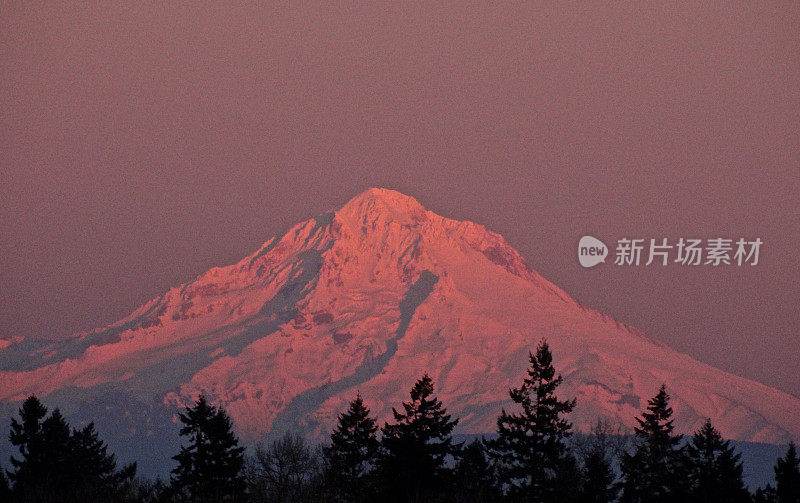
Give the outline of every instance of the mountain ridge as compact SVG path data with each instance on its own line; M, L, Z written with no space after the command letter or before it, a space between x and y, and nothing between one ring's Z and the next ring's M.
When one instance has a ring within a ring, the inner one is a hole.
M506 391L521 379L528 353L542 337L548 339L565 380L561 393L579 398L573 421L584 430L600 417L629 426L663 381L673 395L677 430L688 434L710 416L725 435L739 440L777 442L800 438L800 399L703 364L581 304L541 276L501 237L479 224L448 219L427 210L412 197L386 189L369 189L335 210L296 225L235 264L213 268L155 298L114 324L45 344L16 340L0 350L0 402L12 403L33 392L42 396L78 393L92 410L97 396L122 396L164 410L161 419L202 392L229 410L241 434L250 439L294 429L314 438L324 436L347 401L359 390L381 419L404 398L408 386L424 372L430 372L449 411L462 417L460 432L473 433L492 431L499 408L510 405ZM134 427L130 437L148 433Z

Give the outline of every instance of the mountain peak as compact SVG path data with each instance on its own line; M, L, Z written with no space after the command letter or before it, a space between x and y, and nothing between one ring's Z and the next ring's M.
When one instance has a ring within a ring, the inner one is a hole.
M383 188L369 188L350 200L336 213L345 218L350 217L361 223L371 220L395 221L399 223L405 223L418 222L425 219L426 209L414 198L394 190Z
M381 187L373 187L365 190L361 193L351 199L350 202L369 200L379 200L394 204L410 204L419 206L419 203L412 197L395 190Z
M250 440L292 432L322 439L333 428L338 414L358 391L363 393L378 420L389 419L416 377L428 371L436 376L437 394L455 416L460 416L459 433L483 434L494 430L498 413L510 404L507 392L523 376L530 351L545 336L554 352L557 369L564 377L563 396L578 399L570 420L578 430L589 431L598 419L631 428L649 398L665 383L672 397L676 432L691 434L710 417L725 436L745 441L779 442L800 438L800 400L779 391L720 371L652 341L636 331L583 306L529 268L521 256L497 234L476 223L450 219L425 210L414 198L390 189L372 188L359 194L336 211L300 223L233 266L212 269L191 282L172 289L116 323L65 341L0 341L0 415L10 415L28 395L47 396L48 402L81 420L119 431L120 441L140 450L142 443L165 459L175 447L162 441L167 431L174 436L174 413L201 393L228 411L242 436Z

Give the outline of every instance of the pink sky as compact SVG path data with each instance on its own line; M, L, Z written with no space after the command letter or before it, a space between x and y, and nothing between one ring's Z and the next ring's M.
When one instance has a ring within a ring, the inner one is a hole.
M580 300L706 362L800 395L800 333L798 241L800 234L800 8L796 2L670 3L641 2L505 3L450 2L278 3L259 7L234 4L141 2L61 4L6 3L0 14L0 335L60 336L117 320L145 301L215 265L233 263L288 226L339 205L369 186L387 186L407 193L438 214L477 221L504 235L540 273ZM575 258L577 240L586 233L611 242L619 237L760 237L764 242L760 264L754 268L605 267L583 270Z

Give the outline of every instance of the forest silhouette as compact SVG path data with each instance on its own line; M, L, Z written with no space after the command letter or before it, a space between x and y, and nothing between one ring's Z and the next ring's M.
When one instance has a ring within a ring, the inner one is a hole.
M50 413L35 395L25 399L10 425L9 440L16 450L0 474L0 502L28 503L187 502L195 503L240 502L442 503L449 502L587 502L704 502L800 503L800 458L792 442L774 467L774 482L751 493L745 488L741 456L709 420L690 437L675 434L668 390L663 385L637 419L633 436L601 421L586 435L575 435L569 417L577 401L557 395L562 379L553 366L553 355L544 339L529 356L529 365L518 387L508 390L513 406L498 415L496 435L467 442L456 442L452 433L458 422L436 396L434 382L427 374L416 380L407 400L392 410L392 419L380 425L358 393L339 417L327 442L318 447L293 433L248 451L239 441L228 413L202 396L179 414L181 447L173 458L175 466L168 480L147 480L136 475L136 463L121 466L91 423L81 429L71 427L57 408Z

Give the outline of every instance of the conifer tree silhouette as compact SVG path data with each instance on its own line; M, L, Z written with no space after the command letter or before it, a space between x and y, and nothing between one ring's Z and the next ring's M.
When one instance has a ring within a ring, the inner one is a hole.
M740 455L736 453L728 440L724 440L718 430L712 426L710 419L707 419L704 425L696 431L691 441L686 447L690 472L690 501L701 503L735 503L740 502L745 503L750 500L750 495L745 488L742 476L743 471Z
M621 501L625 503L630 502L665 502L686 501L688 494L688 484L685 454L680 445L681 437L673 434L672 410L669 406L669 397L663 384L656 396L649 400L647 410L643 412L641 418L636 418L639 426L635 428L638 445L633 453L623 455L621 466L624 479Z
M115 456L108 452L108 447L100 438L94 427L94 423L90 423L81 430L73 429L71 451L71 480L75 501L90 502L119 501L130 487L136 472L136 463L129 464L118 470Z
M347 411L339 415L337 425L330 437L331 443L323 449L326 467L326 478L328 484L334 492L336 500L351 502L365 501L369 494L368 481L369 473L374 467L380 445L376 434L378 429L375 419L371 418L369 409L365 405L359 393L350 403Z
M496 480L496 473L494 467L489 458L484 442L480 440L474 440L461 449L458 460L454 469L454 490L453 494L454 500L463 503L484 503L500 500L501 493Z
M0 503L9 503L11 496L9 482L7 477L5 471L0 468Z
M777 503L777 496L774 489L771 484L767 484L765 487L759 488L754 492L752 499L753 503Z
M775 489L775 493L778 503L800 503L800 461L795 444L790 443L785 456L777 460L776 464L774 468L776 485Z
M619 491L616 481L616 477L610 460L605 452L598 448L593 448L585 453L582 459L582 466L580 472L582 481L577 501L581 503L608 503L616 501Z
M574 460L568 451L565 440L571 433L572 424L564 417L571 412L576 404L575 400L560 400L555 393L563 378L556 374L551 353L547 341L541 340L535 353L529 353L530 365L520 387L509 390L510 398L522 408L521 412L510 414L503 409L497 421L498 437L486 442L497 467L499 481L510 500L540 502L565 501L574 498L576 470Z
M186 407L185 412L178 415L183 425L180 431L180 435L188 438L188 445L182 446L179 454L173 457L179 464L172 472L172 488L178 500L196 503L239 502L244 499L244 448L239 446L239 442L232 430L232 424L224 409L209 404L202 394L192 407Z
M394 424L386 423L382 429L381 454L379 461L379 477L381 485L381 500L421 502L426 501L448 491L453 472L446 465L447 458L457 453L459 446L454 445L451 434L459 419L452 420L440 400L435 397L432 379L426 373L412 388L410 394L411 400L403 403L403 413L393 408Z
M80 430L71 429L57 408L46 419L47 409L35 396L30 396L23 404L20 410L20 420L12 419L10 437L11 443L19 448L21 458L11 457L13 470L8 472L11 482L11 500L21 502L43 502L80 503L120 501L127 490L135 474L135 464L131 464L118 471L114 455L107 452L107 448L91 424Z
M21 423L12 418L10 438L12 445L18 446L21 456L20 460L12 456L11 463L14 469L8 473L12 481L12 496L15 501L33 502L70 501L73 492L72 481L72 463L74 459L71 455L71 440L69 427L59 410L55 409L50 416L45 418L47 410L35 396L27 398L20 410Z
M42 429L42 422L47 413L47 409L34 395L24 401L19 411L20 419L12 418L9 439L12 445L18 448L20 457L12 456L10 460L12 468L8 473L11 485L12 493L15 499L23 501L44 501L45 493L49 488L43 486L46 473L44 445L44 439Z
M622 453L629 442L627 432L621 424L616 424L608 420L598 419L590 429L589 434L577 437L571 447L579 461L581 480L577 501L584 503L600 503L617 501L619 490L617 464Z

